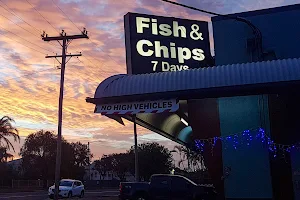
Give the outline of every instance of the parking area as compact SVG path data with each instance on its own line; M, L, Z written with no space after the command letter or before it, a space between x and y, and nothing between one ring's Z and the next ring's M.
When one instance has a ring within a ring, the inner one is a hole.
M24 200L22 199L31 200L44 200L49 199L46 191L39 191L35 192L28 192L8 193L4 193L0 194L0 200ZM85 193L85 197L81 199L86 200L98 199L107 200L117 200L118 198L118 194L119 194L118 190L94 190L90 191L86 191ZM75 197L71 199L80 199L76 197Z

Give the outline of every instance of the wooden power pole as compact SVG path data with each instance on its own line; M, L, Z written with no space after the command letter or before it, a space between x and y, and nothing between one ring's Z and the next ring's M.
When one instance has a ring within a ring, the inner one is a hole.
M44 33L43 32L42 38L43 40L48 42L53 41L58 41L59 43L62 47L62 55L45 56L47 57L45 58L55 58L61 64L61 68L60 90L59 99L58 120L58 125L57 146L56 165L55 172L55 191L54 200L58 200L59 188L60 175L61 159L61 154L62 132L62 116L63 102L64 84L65 65L71 58L72 57L77 57L82 55L81 53L79 54L66 54L67 48L71 41L75 39L80 39L84 38L88 39L87 32L84 28L81 35L67 35L62 29L62 34L61 32L60 36L48 37L48 35ZM61 62L57 59L57 58L61 58ZM69 56L69 60L65 59Z

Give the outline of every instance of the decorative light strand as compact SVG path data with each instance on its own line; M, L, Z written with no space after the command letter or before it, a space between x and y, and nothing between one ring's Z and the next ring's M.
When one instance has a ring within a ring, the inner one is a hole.
M214 149L218 141L221 141L224 146L225 150L226 149L228 148L228 144L232 145L233 149L237 150L239 146L246 144L248 146L250 146L253 141L253 140L260 141L263 145L265 147L272 153L274 158L278 156L278 153L282 153L282 154L284 158L286 153L290 153L292 149L300 149L300 143L288 145L276 143L266 134L265 135L265 130L262 128L257 128L255 129L251 129L243 131L243 132L225 136L216 137L205 139L198 139L194 141L194 145L192 148L197 151L203 153L206 145L209 145L211 149L210 150L212 155L213 155Z

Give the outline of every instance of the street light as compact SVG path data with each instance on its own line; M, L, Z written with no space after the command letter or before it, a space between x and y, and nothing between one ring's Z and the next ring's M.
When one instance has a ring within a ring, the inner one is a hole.
M183 118L181 118L181 122L187 126L189 126L188 122Z

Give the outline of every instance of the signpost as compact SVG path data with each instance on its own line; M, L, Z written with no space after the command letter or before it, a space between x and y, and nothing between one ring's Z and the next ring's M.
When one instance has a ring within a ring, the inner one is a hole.
M127 61L127 74L140 74L160 72L177 71L188 70L193 68L208 67L211 59L210 46L209 41L208 22L182 19L133 13L129 13L124 16L125 26L126 57Z

